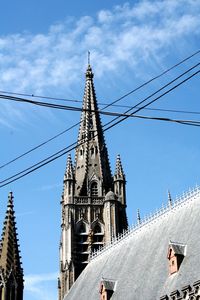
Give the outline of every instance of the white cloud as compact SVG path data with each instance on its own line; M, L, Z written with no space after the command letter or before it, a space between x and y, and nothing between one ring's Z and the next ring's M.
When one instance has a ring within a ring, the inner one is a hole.
M46 185L42 186L36 190L39 191L45 191L45 192L50 190L57 189L63 186L62 185L61 183L56 183L54 184Z
M0 37L0 90L25 91L35 94L40 93L50 93L55 96L64 92L70 97L76 98L74 86L80 83L80 75L85 67L87 50L90 50L93 63L95 66L95 76L103 78L104 73L110 71L114 76L123 68L135 68L142 63L144 66L144 74L147 66L155 59L162 62L170 50L177 48L181 51L186 48L190 54L189 48L195 40L195 37L199 37L200 29L200 2L193 0L183 0L179 1L167 0L162 1L141 1L136 4L127 4L120 6L116 6L111 10L102 10L98 12L96 18L85 16L78 20L68 19L64 22L51 25L47 34L33 34L22 33ZM6 120L0 114L0 123L6 123ZM188 45L188 39L191 41Z
M55 273L39 274L30 274L25 276L25 297L27 294L27 300L29 295L31 294L32 297L38 300L55 300L56 291L52 291L52 289L50 289L48 283L53 281L57 282L58 274L59 273L53 272Z

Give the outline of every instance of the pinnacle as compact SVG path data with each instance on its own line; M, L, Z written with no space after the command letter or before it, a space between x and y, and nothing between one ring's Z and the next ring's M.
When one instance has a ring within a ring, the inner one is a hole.
M137 223L140 224L141 222L141 218L139 208L137 211Z
M169 190L168 191L168 205L171 206L172 206L173 203L172 200L171 194Z
M74 178L73 177L73 167L72 163L71 154L68 154L67 163L65 174L64 179Z
M124 174L121 161L120 155L118 153L116 161L115 175L117 175L121 177L124 177Z
M9 191L8 197L8 201L7 208L2 235L1 245L0 252L0 267L5 270L7 274L14 269L15 269L17 273L19 270L20 274L22 270L20 266L20 270L19 267L21 264L19 254L18 241L16 229L16 224L15 220L13 198L14 200L13 193Z

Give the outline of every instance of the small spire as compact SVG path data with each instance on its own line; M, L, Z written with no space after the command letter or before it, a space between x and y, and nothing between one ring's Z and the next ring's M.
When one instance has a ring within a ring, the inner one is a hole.
M64 180L69 179L73 179L74 174L73 169L72 161L71 156L71 154L68 154L66 169L64 177Z
M17 232L15 218L14 205L13 198L14 200L13 193L9 192L8 196L8 200L7 207L2 234L0 253L0 267L3 271L6 277L5 278L5 282L9 277L11 272L13 272L14 277L18 280L17 284L19 289L23 290L23 271L20 258L21 258L20 253L18 242L18 236Z
M137 209L137 223L138 225L141 224L141 218L139 209Z
M115 174L115 175L120 177L124 177L124 174L121 161L120 155L118 153L116 161Z
M171 208L173 204L171 194L169 190L168 191L168 204Z

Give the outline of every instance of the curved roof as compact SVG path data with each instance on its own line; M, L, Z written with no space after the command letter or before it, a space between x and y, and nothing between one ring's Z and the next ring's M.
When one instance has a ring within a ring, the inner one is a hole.
M199 237L200 227L200 191L198 187L196 191L185 196L185 200L169 208L163 213L145 224L139 224L138 227L132 230L117 243L115 243L109 248L98 255L92 260L81 274L63 300L81 299L82 300L94 300L99 299L99 287L102 277L107 278L116 282L116 288L112 296L112 300L120 299L133 300L133 299L142 300L146 299L151 300L160 299L161 296L168 294L189 284L191 284L200 279L199 263L200 259L200 241ZM169 276L167 253L170 240L187 245L187 252L178 272Z
M105 196L105 201L114 200L116 199L116 197L113 191L109 191Z

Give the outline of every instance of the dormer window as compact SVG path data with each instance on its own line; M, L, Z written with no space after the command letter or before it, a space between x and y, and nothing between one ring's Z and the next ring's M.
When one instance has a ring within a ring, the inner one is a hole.
M171 275L175 273L177 273L184 258L186 254L186 245L180 243L174 242L170 242L168 250L168 253L167 257L169 261L169 274Z
M100 284L100 291L99 289L100 295L100 300L110 300L114 292L115 288L116 282L112 280L102 280Z

